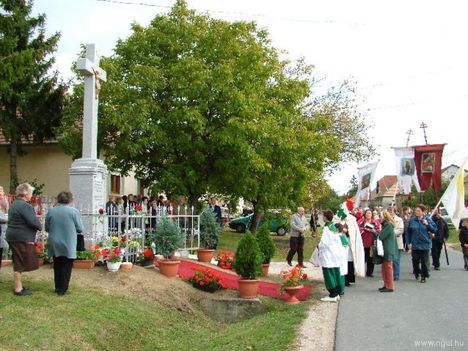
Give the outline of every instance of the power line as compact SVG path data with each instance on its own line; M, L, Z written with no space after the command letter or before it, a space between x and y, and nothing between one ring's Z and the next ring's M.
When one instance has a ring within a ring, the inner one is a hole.
M337 24L351 26L365 26L361 23L351 22L343 22L331 20L323 20L301 19L296 18L276 17L259 13L250 13L233 11L215 10L198 10L201 11L206 11L212 13L222 14L226 15L245 16L255 17L260 18L266 18L283 21L295 22L299 22L321 24ZM118 0L96 0L96 1L109 3L114 4L130 5L152 7L167 9L171 9L173 6L165 5L159 5L150 3L142 2L137 2Z

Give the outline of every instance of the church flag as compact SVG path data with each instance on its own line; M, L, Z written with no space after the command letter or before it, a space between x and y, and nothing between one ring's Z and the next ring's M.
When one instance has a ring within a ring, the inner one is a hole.
M370 188L374 178L377 165L378 162L374 162L365 166L358 168L358 188L356 196L356 207L358 207L362 198L367 195L367 200L370 193Z
M465 209L465 199L464 176L464 169L466 165L466 159L451 181L448 187L444 193L441 198L441 202L443 203L448 215L451 219L454 226L457 228L459 222L462 217L462 214Z
M416 171L415 163L414 158L414 151L412 147L394 147L396 161L397 177L400 189L402 189L404 194L411 194L411 189L413 183L419 193L420 192L420 188Z
M414 157L416 170L421 191L426 191L431 185L436 193L441 189L441 177L442 155L445 144L432 144L430 145L413 146L414 150Z

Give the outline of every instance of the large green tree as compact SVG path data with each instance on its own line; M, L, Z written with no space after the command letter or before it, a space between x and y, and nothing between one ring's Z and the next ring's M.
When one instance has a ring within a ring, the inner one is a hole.
M313 184L322 181L324 171L341 160L340 151L344 144L335 131L335 123L340 123L338 105L344 107L345 98L331 108L329 93L321 99L328 109L313 109L316 100L311 96L312 68L301 61L294 64L281 60L276 49L272 46L266 31L260 29L252 22L229 22L212 18L189 10L184 1L178 0L168 15L157 15L147 28L133 24L131 37L117 43L114 56L102 60L101 65L108 71L108 80L101 90L99 115L100 143L110 168L124 172L133 170L145 185L169 195L185 195L193 205L201 195L208 192L245 198L254 205L256 214L269 207L287 207L306 200L309 190ZM73 103L64 121L62 144L77 158L79 150L82 87L78 84L74 91Z
M60 125L60 119L66 98L65 94L66 88L63 84L57 84L57 74L48 74L54 59L49 55L55 51L59 37L57 33L46 39L45 32L45 15L31 16L32 1L18 0L0 0L0 131L9 142L10 166L10 192L13 192L18 180L17 157L23 153L22 145L24 141L33 142L41 142L45 139L50 139L55 137L54 129Z

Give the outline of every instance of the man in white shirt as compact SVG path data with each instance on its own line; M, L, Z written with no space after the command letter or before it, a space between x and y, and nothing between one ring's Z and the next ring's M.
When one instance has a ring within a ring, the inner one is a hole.
M298 207L296 212L291 218L290 249L287 256L287 263L292 267L292 260L297 251L298 257L298 262L299 266L304 267L303 262L303 254L304 238L304 234L308 228L308 223L304 215L305 211L303 207Z

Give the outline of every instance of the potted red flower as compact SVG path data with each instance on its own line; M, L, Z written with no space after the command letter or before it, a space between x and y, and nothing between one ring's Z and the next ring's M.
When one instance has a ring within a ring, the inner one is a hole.
M103 258L106 262L108 270L111 272L115 272L119 270L121 264L122 256L122 250L117 246L118 247L105 248L101 250L101 254Z
M303 284L308 278L306 273L304 273L301 267L298 265L289 270L285 270L281 272L282 278L282 282L280 290L283 294L285 292L291 297L287 301L288 304L298 304L299 302L295 295L303 288Z
M141 253L140 251L139 257L139 261L141 265L146 266L153 266L155 256L151 248L147 247L145 247Z
M215 259L217 261L217 265L221 268L226 269L233 269L233 264L235 260L235 257L233 252L229 250L221 250L217 255Z
M222 281L217 277L215 275L213 270L205 269L207 270L202 269L195 271L194 275L188 280L195 288L212 293L220 289L224 288Z
M44 259L46 258L46 254L44 252L44 246L41 242L37 242L35 245L36 252L38 260L38 265L41 266L44 264Z

